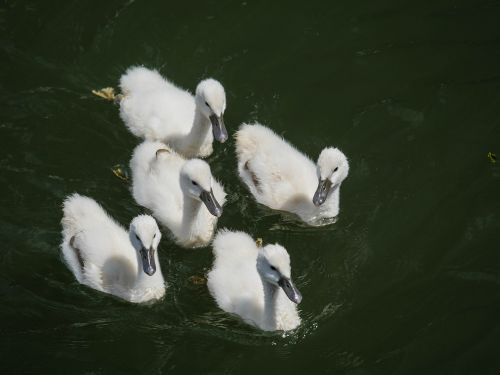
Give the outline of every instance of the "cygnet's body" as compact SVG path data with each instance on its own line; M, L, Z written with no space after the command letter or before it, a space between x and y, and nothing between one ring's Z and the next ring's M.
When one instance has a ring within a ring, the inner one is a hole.
M259 124L243 124L236 134L236 149L238 161L238 170L240 177L258 202L273 209L290 212L297 215L305 222L311 225L322 225L324 219L337 217L339 210L339 192L341 183L347 176L349 168L347 159L341 151L335 148L325 148L319 156L317 166L309 158L276 134L271 129Z
M97 202L90 198L74 194L64 201L62 225L63 229L63 240L61 247L63 257L68 267L74 275L78 282L100 291L111 294L131 302L138 303L159 299L165 294L165 284L158 259L157 247L161 238L161 234L155 220L149 215L140 215L133 219L128 232L111 218Z
M175 240L179 245L190 248L206 246L212 239L218 218L222 213L222 207L225 202L226 194L221 184L214 179L207 163L199 159L186 160L181 156L168 148L164 143L146 141L135 148L130 164L133 181L133 196L137 203L151 210L154 216L166 227L170 230Z
M289 330L296 328L301 322L296 305L301 302L302 297L291 279L290 259L286 250L278 244L258 247L253 239L246 233L222 230L216 236L213 242L213 252L215 257L212 269L208 274L208 288L220 308L230 313L238 315L247 323L266 331Z
M227 133L223 120L223 116L226 106L225 90L220 83L212 78L201 81L197 87L195 97L187 91L180 88L161 76L156 70L151 70L144 67L130 67L120 80L120 85L123 95L120 105L120 115L128 129L135 135L144 139L163 142L185 157L206 157L213 152L213 138L224 143L227 139Z

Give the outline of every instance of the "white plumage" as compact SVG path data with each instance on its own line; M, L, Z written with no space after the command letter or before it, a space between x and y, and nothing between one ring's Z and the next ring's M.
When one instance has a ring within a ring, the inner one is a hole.
M220 308L226 311L240 316L245 322L267 331L295 329L301 322L296 306L301 301L302 297L291 280L290 258L286 250L278 244L266 246L259 248L251 237L245 233L220 230L213 241L213 252L215 257L212 269L208 274L208 288Z
M273 209L291 212L297 214L302 220L311 225L320 225L324 223L324 219L336 217L339 211L339 192L342 181L347 177L349 168L347 159L341 151L335 148L325 148L319 156L317 167L309 158L276 134L271 129L259 124L243 124L235 135L239 175L258 202Z
M140 215L133 219L128 232L111 218L97 202L90 198L74 194L64 200L62 225L63 229L63 240L61 247L63 257L68 267L79 282L97 290L114 295L131 302L138 303L161 298L165 293L165 284L158 259L157 247L161 238L161 234L155 220L149 215Z
M218 218L222 213L222 207L225 202L226 194L221 184L213 178L208 164L200 159L187 160L160 142L145 141L135 148L130 164L133 181L133 195L138 204L148 208L159 221L171 231L176 242L180 245L186 247L197 247L206 246L212 238Z
M225 90L220 83L213 79L207 79L200 82L197 87L195 97L187 91L180 88L161 76L156 70L151 70L144 67L130 67L120 80L120 86L124 96L120 103L120 115L128 129L135 135L144 139L161 141L167 144L179 153L186 157L205 157L211 154L213 150L212 143L215 136L218 141L223 142L227 139L227 132L224 125L223 116L226 106Z

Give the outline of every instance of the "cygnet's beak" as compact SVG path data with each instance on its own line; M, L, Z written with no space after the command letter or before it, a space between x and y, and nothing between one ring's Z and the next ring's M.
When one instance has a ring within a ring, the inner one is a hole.
M313 198L313 202L315 206L319 206L323 204L326 200L329 192L332 186L332 185L331 181L327 178L328 179L320 180L316 191Z
M143 247L140 251L141 255L143 269L146 274L150 276L152 276L156 271L156 267L154 255L154 251L155 251L153 247L147 249Z
M293 283L291 279L286 277L282 276L278 282L278 284L283 290L289 299L293 302L297 304L299 304L300 303L302 299L302 295Z
M228 134L224 124L223 116L218 117L215 113L209 117L212 125L213 135L214 139L215 139L221 143L224 143L228 138Z
M204 191L200 194L200 198L207 208L209 212L213 215L217 217L221 216L223 211L221 206L220 205L217 201L213 193L213 192L212 188L210 191Z

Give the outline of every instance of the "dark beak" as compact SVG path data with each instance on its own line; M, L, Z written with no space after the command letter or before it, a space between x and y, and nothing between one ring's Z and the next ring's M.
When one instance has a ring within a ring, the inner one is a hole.
M296 288L291 279L282 276L279 281L278 284L283 290L289 299L293 302L297 304L301 303L302 297L302 296L298 289Z
M152 276L156 271L156 267L154 255L154 248L147 249L143 247L140 252L141 254L143 269L146 274L150 276Z
M313 198L313 202L315 206L319 206L323 204L325 201L332 186L331 180L327 179L323 179L325 180L320 180L316 191Z
M211 214L217 217L221 216L223 211L222 208L215 198L213 192L212 188L210 191L204 191L200 194L200 198L203 202Z
M224 143L228 138L228 134L224 124L223 116L219 117L217 115L213 114L213 115L209 117L212 125L213 134L214 138L215 139L221 143Z

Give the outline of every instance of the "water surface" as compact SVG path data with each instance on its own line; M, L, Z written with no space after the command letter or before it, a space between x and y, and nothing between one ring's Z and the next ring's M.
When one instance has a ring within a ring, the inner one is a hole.
M43 2L6 0L0 7L0 364L3 373L306 374L478 374L499 373L500 259L500 164L488 160L488 151L500 155L500 1L308 1L216 1L192 2L140 1L63 1ZM263 333L220 311L203 285L194 285L189 278L206 274L212 262L211 248L183 251L165 236L160 246L161 266L169 286L165 300L150 306L134 306L77 284L59 256L61 203L65 196L75 191L94 197L124 226L143 209L134 204L128 185L114 176L110 168L118 163L126 166L137 141L122 124L116 107L91 95L92 89L116 85L121 74L133 63L155 68L191 91L201 79L212 76L225 84L228 101L226 125L232 134L242 121L258 121L270 126L314 159L325 145L336 145L349 156L351 171L341 190L341 213L335 225L312 229L257 205L237 178L233 139L217 146L209 161L215 176L223 182L230 196L219 226L247 231L268 241L284 244L291 255L294 278L304 297L300 307L303 325L287 335Z

